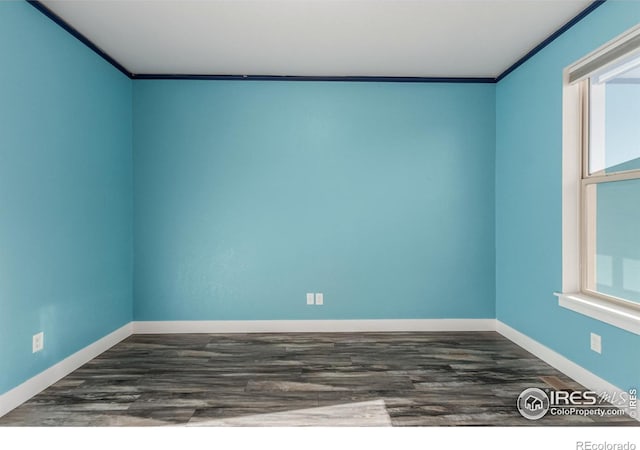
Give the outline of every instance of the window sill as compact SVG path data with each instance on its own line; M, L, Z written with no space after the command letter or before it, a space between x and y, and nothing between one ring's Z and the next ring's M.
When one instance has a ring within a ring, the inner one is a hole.
M640 335L640 313L636 310L619 305L612 304L604 300L586 295L581 293L554 293L558 298L559 306L563 307L587 316L636 334Z

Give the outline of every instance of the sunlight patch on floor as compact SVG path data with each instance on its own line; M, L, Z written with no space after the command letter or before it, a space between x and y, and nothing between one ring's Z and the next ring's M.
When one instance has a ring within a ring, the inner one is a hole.
M391 420L386 408L384 400L380 399L371 401L336 405L305 409L272 413L259 414L241 417L213 419L209 418L193 418L188 422L187 426L282 426L305 426L336 427L340 426L355 427L372 426L376 427L391 426Z

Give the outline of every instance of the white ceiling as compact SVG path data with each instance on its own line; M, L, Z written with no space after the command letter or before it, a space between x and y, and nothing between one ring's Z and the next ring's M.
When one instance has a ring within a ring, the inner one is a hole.
M178 0L44 0L44 4L131 72L137 74L263 75L331 76L495 77L588 6L592 0Z

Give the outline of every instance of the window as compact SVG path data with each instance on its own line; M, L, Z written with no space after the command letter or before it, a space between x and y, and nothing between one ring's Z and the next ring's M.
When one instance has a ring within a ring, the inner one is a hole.
M591 54L565 70L563 105L563 292L559 296L560 305L640 335L640 28L636 28Z

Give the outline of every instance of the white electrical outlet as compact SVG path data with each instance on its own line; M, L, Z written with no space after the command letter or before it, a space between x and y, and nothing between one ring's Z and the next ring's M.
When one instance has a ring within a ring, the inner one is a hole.
M590 344L591 350L600 354L602 353L602 347L601 336L597 334L593 333L591 333L590 338Z
M323 305L323 293L316 293L315 296L315 304L318 305Z
M34 335L33 334L32 341L32 353L35 353L40 351L43 350L44 346L44 334L45 333L41 332Z
M313 305L314 303L314 294L312 293L307 293L306 296L306 304L309 305Z

